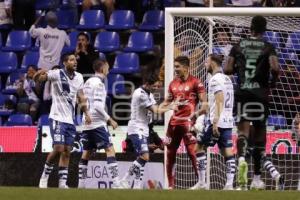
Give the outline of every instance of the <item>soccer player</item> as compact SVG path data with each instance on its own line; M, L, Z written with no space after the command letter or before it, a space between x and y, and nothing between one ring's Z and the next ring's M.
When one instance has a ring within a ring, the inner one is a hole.
M196 139L190 131L190 128L193 124L193 119L195 115L195 109L198 102L202 102L201 109L196 112L200 115L206 113L207 108L206 99L206 95L204 87L200 80L196 78L189 74L189 70L190 62L189 58L185 56L177 56L174 61L174 70L176 76L169 86L168 93L167 97L163 103L164 106L171 104L174 100L178 100L178 111L175 111L170 120L168 126L166 143L167 147L167 162L166 166L169 188L170 189L174 188L174 181L173 168L175 163L176 157L176 153L182 139L183 139L189 156L191 160L196 174L198 173L196 155L195 148L197 141Z
M232 130L234 121L233 116L233 106L234 98L233 85L230 78L222 73L222 58L216 54L212 54L208 56L205 65L208 73L212 74L208 84L208 97L209 115L209 119L207 123L204 131L197 136L198 140L197 158L199 166L198 168L199 172L199 180L197 184L190 189L207 189L206 181L205 173L206 175L206 156L205 151L208 146L213 146L217 143L219 148L221 152L225 158L226 166L226 173L227 181L225 185L224 190L233 190L233 183L235 172L235 158L232 149Z
M260 169L262 165L271 175L276 181L276 189L283 189L283 178L273 165L271 161L265 156L266 134L266 120L269 114L268 97L270 90L270 86L274 86L279 77L279 68L277 55L273 45L263 40L263 35L266 30L267 20L261 16L256 16L252 18L250 30L251 30L251 38L241 40L239 44L232 47L231 51L224 70L225 74L230 74L237 73L239 80L239 87L235 93L235 97L236 101L238 122L237 126L238 130L237 148L238 160L238 182L241 189L247 189L247 176L248 166L245 160L246 152L250 130L250 122L253 125L255 134L253 143L254 147L252 155L254 160L254 177L250 188L263 189L265 184L262 182L260 177L261 173Z
M91 116L92 123L88 125L84 125L82 134L83 142L83 153L81 159L79 163L79 181L78 188L85 188L85 182L87 173L87 169L88 161L91 155L95 149L104 149L107 155L107 159L108 169L112 179L113 184L112 188L120 188L119 173L118 166L116 161L115 152L111 139L111 136L108 130L107 124L111 125L115 130L118 126L117 122L115 121L106 113L105 108L106 97L107 95L104 82L109 72L109 66L107 62L102 60L97 59L93 64L93 68L95 72L95 76L91 77L85 82L83 90L88 102L88 109Z
M162 105L158 106L153 96L152 92L157 89L160 84L157 77L154 73L145 77L143 81L143 85L134 91L132 96L131 107L131 115L130 120L128 123L128 137L131 141L133 145L135 152L138 156L136 160L132 164L125 176L122 179L121 183L123 187L128 188L130 187L128 183L134 178L134 189L142 189L143 185L144 168L149 159L148 139L149 135L149 129L148 125L152 120L152 113L163 113L172 110L176 110L176 103L165 106Z
M53 141L53 151L48 155L39 184L39 188L47 188L48 180L49 176L53 169L54 164L53 162L56 156L60 155L59 164L59 188L68 188L66 183L68 174L68 169L70 154L76 133L74 122L75 114L75 107L76 99L78 99L80 107L84 113L87 125L91 122L91 119L86 106L86 102L83 90L83 78L81 74L75 71L77 64L76 57L72 54L65 54L62 59L64 67L64 69L58 69L46 71L47 70L41 70L36 73L34 77L34 80L42 82L47 80L51 81L52 106L49 117L51 134Z

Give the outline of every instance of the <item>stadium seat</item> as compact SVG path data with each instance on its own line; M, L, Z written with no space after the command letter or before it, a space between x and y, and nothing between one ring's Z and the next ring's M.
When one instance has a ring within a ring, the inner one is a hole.
M164 27L164 11L160 10L150 10L146 12L143 17L143 20L140 26L139 25L139 30L146 31L153 31L162 30Z
M27 51L23 57L22 61L21 68L24 72L26 71L28 66L30 65L34 65L37 66L39 58L39 52L35 51Z
M119 34L116 32L102 32L98 33L95 39L94 47L101 52L105 52L104 53L116 51L120 49L120 41Z
M0 116L6 116L10 115L13 111L13 109L9 109L7 106L15 107L15 106L17 102L17 98L13 95L5 95L1 93L0 94Z
M38 10L49 10L53 9L57 7L59 3L59 1L47 0L36 0L35 3L35 9Z
M123 75L119 74L108 74L107 81L108 79L107 83L106 88L107 86L107 94L109 95L113 95L118 94L116 95L125 94L125 90L124 79Z
M286 46L287 48L291 48L297 51L300 51L300 33L290 33L287 39Z
M284 116L280 115L270 115L268 118L268 126L274 126L276 130L277 129L282 129L287 127L287 122Z
M47 114L43 114L45 115L42 115L39 117L38 124L39 127L44 126L48 126L49 124L49 115Z
M28 31L11 31L8 36L8 38L5 47L2 47L2 50L5 51L24 51L30 48L31 46L31 39L30 35Z
M92 30L99 29L103 28L105 23L105 19L103 11L99 10L85 10L81 15L80 22L79 20L79 25L76 26L77 29L82 30Z
M116 56L115 61L113 67L110 71L110 73L111 73L130 74L139 72L140 71L139 64L139 58L137 54L135 53L121 53Z
M104 27L108 30L124 30L131 29L135 27L135 21L134 14L132 11L128 10L116 10L111 14L108 25L107 25Z
M164 6L165 7L181 7L181 0L163 0Z
M130 35L127 46L124 49L125 52L143 52L150 51L154 50L153 38L152 33L148 32L141 32L137 31L135 32L134 32Z
M19 78L20 80L23 76L24 78L25 72L24 74L21 70L17 70L13 72L9 74L9 75L6 82L5 87L2 91L3 94L16 94L17 86Z
M14 114L10 115L7 121L6 125L9 126L31 126L32 124L32 119L30 115L24 114Z
M266 31L263 37L264 37L264 39L272 44L274 44L272 45L276 48L281 48L283 45L282 36L281 38L280 33L271 31Z
M99 53L99 58L102 60L107 60L106 57L106 55L104 53L100 52Z
M58 19L58 28L61 29L65 30L74 28L77 23L76 14L74 10L72 9L63 9L56 12Z
M0 61L1 59L0 66L0 73L9 73L17 69L17 57L15 53L13 52L0 52Z

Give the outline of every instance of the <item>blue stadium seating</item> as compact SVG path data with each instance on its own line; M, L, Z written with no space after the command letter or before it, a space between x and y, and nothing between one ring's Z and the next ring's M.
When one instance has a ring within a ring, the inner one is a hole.
M36 0L35 5L35 9L38 10L49 10L55 8L59 5L59 1L55 0Z
M181 0L163 0L164 6L165 7L181 7Z
M272 45L276 48L281 48L283 45L282 36L281 38L280 33L271 31L266 31L263 37L264 37L264 39L272 44L274 44Z
M143 32L138 31L134 32L130 35L127 46L124 49L125 52L145 52L154 50L153 38L152 33L148 32Z
M116 51L120 49L120 41L119 34L116 32L102 32L98 33L95 39L94 47L101 52L105 52L104 53Z
M0 66L0 73L9 73L17 69L17 57L15 53L13 52L0 52L0 61L1 59Z
M30 48L31 46L31 39L30 35L28 31L11 31L8 36L8 38L5 47L2 47L2 50L5 51L24 51Z
M7 79L5 87L2 91L3 94L16 94L16 88L17 90L16 86L17 88L16 82L23 77L24 77L25 73L20 70L17 70L9 74L8 78Z
M116 56L115 61L113 67L110 71L110 73L111 73L130 74L139 72L140 71L139 64L139 58L137 54L135 53L121 53Z
M287 39L286 46L288 48L293 48L295 50L300 51L300 33L290 33Z
M108 74L107 81L108 79L107 83L106 88L107 86L107 94L110 95L116 95L125 94L125 90L124 79L123 75L119 74Z
M79 20L79 25L76 26L77 29L82 30L92 30L99 29L103 28L105 23L105 19L103 11L99 10L86 10L88 11L84 11L81 15L80 22Z
M58 19L58 28L63 30L70 29L74 28L77 23L76 14L74 10L70 9L64 9L56 12Z
M140 26L139 25L139 30L146 31L153 31L162 30L164 27L164 11L160 10L150 10L146 12L143 17L143 20Z
M106 55L104 53L100 52L99 53L99 58L102 60L107 60L106 57Z
M23 57L22 61L21 68L24 72L26 71L28 66L30 65L34 65L37 66L39 58L39 52L35 51L26 51L25 55Z
M39 127L44 126L48 126L49 124L49 115L47 114L43 114L45 115L42 115L39 117L38 124Z
M9 126L31 126L32 124L32 119L30 115L24 114L14 114L10 115L7 121L6 125Z
M135 27L135 21L134 14L132 11L128 10L114 10L110 17L109 24L104 27L108 30L124 30L131 29Z
M17 101L17 98L13 95L5 95L1 93L0 94L0 116L9 116L13 111L14 110L9 110L5 107L5 103L9 102L11 103L9 104L16 105Z
M287 127L287 122L284 116L280 115L270 115L268 118L268 126L274 126L276 129L280 128L282 129Z

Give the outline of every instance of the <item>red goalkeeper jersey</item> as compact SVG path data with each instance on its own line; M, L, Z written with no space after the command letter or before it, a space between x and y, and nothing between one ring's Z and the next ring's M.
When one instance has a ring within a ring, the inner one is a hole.
M170 124L173 125L190 125L191 121L189 120L191 115L195 112L195 109L199 101L198 94L206 92L204 86L200 80L190 75L189 76L186 81L182 81L180 78L176 78L170 83L168 91L168 101L174 101L179 98L179 102L178 111L174 111L174 113L171 118Z

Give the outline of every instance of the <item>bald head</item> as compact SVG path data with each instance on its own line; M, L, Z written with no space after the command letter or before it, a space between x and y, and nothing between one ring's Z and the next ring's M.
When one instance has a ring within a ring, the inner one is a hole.
M46 14L46 18L47 24L53 28L57 27L58 22L57 15L54 13L56 12L50 11Z

